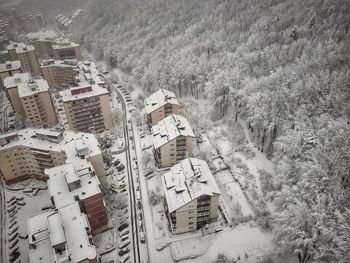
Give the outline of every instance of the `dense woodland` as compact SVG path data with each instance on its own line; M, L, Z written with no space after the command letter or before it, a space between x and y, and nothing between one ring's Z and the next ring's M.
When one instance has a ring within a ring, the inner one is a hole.
M192 96L196 99L204 99L212 102L212 118L222 118L231 112L235 118L244 115L255 139L257 148L276 159L277 174L271 190L277 209L272 216L276 242L281 251L293 251L301 262L350 262L350 58L350 1L342 0L149 0L93 0L86 5L77 36L85 47L99 58L104 59L112 65L132 72L149 93L161 87L172 90L179 96Z

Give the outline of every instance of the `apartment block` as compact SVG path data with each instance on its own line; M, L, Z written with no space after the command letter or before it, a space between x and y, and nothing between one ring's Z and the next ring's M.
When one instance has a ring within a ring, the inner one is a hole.
M158 122L158 124L153 126L151 130L154 146L154 154L156 162L159 167L167 167L172 166L182 160L188 157L192 156L194 134L186 118L178 115L171 115Z
M29 262L33 263L42 262L50 263L49 262L95 263L100 262L99 256L93 242L93 239L90 226L86 215L81 210L78 202L75 202L59 209L45 211L28 217L27 220L28 233L29 251Z
M55 46L54 44L52 47L53 51L53 58L58 60L71 59L75 58L78 60L82 60L81 49L79 44L74 43L67 41L60 41L62 42L57 42Z
M101 132L105 129L111 128L113 124L109 93L106 89L102 88L97 85L90 85L92 86L75 87L60 92L63 102L68 124L70 129L78 131L88 132L92 131Z
M10 61L10 58L7 50L2 50L4 51L0 51L0 64L3 64L7 62L8 61Z
M76 66L61 60L47 60L42 63L40 67L41 69L42 74L44 78L48 83L50 87L51 87L58 85L76 86L75 73L76 75Z
M45 27L44 19L42 13L40 12L31 12L29 13L24 13L19 15L19 19L22 27L25 32L35 32Z
M4 86L4 81L6 78L14 75L21 72L21 65L20 61L16 60L17 61L8 61L2 64L0 64L0 90L3 90Z
M108 217L101 190L101 186L98 178L95 174L95 171L91 164L86 160L78 160L71 163L55 167L45 170L45 174L49 179L47 182L51 200L55 208L59 209L74 202L79 201L83 211L87 216L93 234L100 233L108 228Z
M51 127L57 123L57 119L56 114L49 92L49 88L48 84L44 79L40 78L30 78L28 82L18 85L18 93L25 112L25 119L26 126L31 127Z
M54 56L52 47L56 44L57 35L55 32L47 30L48 31L41 31L29 33L25 36L30 45L34 46L38 56L41 58L51 58Z
M205 161L193 158L186 158L186 159L177 164L161 177L165 195L167 214L170 224L170 228L173 233L176 234L184 233L198 229L217 218L220 191L212 174L206 162Z
M24 84L30 81L31 77L30 73L15 73L13 76L5 78L4 83L5 91L9 100L11 103L12 107L16 113L20 116L22 120L25 120L26 116L24 108L22 102L21 98L19 96L18 89L19 85Z
M179 104L176 97L174 93L164 89L161 89L154 93L145 100L146 111L149 128L155 125L160 121L166 117L172 114L178 114Z
M101 151L96 137L92 134L69 131L61 132L52 131L47 129L34 129L28 128L19 131L0 135L0 171L5 180L9 184L30 178L34 178L44 180L48 179L44 172L45 169L65 164L67 162L74 162L74 160L86 159L91 163L97 175L101 176L105 175L105 169Z
M11 44L7 46L7 50L12 61L13 60L19 60L21 64L21 68L22 72L30 72L33 76L38 75L40 75L40 71L39 64L34 46L30 45L27 45L23 43L11 43Z

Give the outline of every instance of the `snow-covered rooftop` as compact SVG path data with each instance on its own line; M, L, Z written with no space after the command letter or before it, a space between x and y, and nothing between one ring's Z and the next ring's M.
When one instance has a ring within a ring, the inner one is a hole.
M59 133L61 136L55 136L55 132L52 134L50 130L44 129L36 129L28 128L26 129L18 130L17 135L17 139L13 139L8 143L0 147L0 149L5 149L10 148L16 146L25 146L29 147L43 150L60 152L64 151L66 153L67 161L65 162L72 162L75 160L80 160L82 155L82 154L77 151L75 141L80 139L85 141L89 148L89 152L84 156L87 158L101 154L98 142L95 135L88 133L76 132L67 130L63 133Z
M74 162L63 165L58 166L51 168L45 170L45 174L50 178L47 182L49 191L54 200L56 208L60 208L72 203L76 201L75 197L79 196L80 201L95 195L101 193L99 178L95 175L94 170L92 166L89 161L83 160L75 160ZM76 185L73 187L69 185L74 183Z
M78 202L75 202L67 206L60 208L58 211L52 210L47 211L28 217L27 221L28 225L28 234L29 244L31 248L29 251L30 262L43 262L47 263L62 262L68 262L68 258L70 257L69 262L80 262L86 259L92 260L96 258L97 254L95 246L90 244L88 234L86 230L89 226L86 215L81 212ZM60 253L55 251L54 246L62 243L63 242L65 249Z
M64 60L57 60L49 59L51 60L46 60L42 61L41 65L39 66L42 68L55 66L58 67L71 68L75 68L76 66L69 62Z
M70 40L65 39L57 41L55 45L52 46L53 49L62 49L75 47L79 47L80 45L76 43L72 42L68 41Z
M207 164L204 160L193 158L187 158L172 167L169 172L165 173L162 177L162 181L165 193L165 196L168 207L170 213L178 209L201 196L204 195L212 196L216 194L221 194L216 182Z
M35 49L35 47L31 45L28 45L24 47L20 47L16 48L16 52L17 54L22 53L24 53L30 51L34 51Z
M31 77L30 73L15 73L14 75L9 77L5 78L4 83L5 88L7 89L17 87L19 87L17 86L23 83L26 83Z
M57 38L57 34L54 31L50 30L43 30L41 31L28 33L26 36L30 41L52 41L56 39Z
M7 44L7 50L14 50L18 48L22 48L26 46L28 46L24 43L11 42L8 46Z
M0 64L0 72L5 72L15 70L19 70L21 68L21 64L19 60L14 60L16 61L7 61L6 63Z
M180 105L179 104L175 95L173 92L164 89L160 89L154 93L147 98L145 100L146 109L146 113L148 114L159 108L167 103L176 105Z
M49 89L49 87L47 81L40 77L41 78L30 78L25 82L18 85L18 91L19 97L24 97L31 96L37 94L41 92L48 91Z
M195 137L195 136L186 118L174 114L169 116L158 122L158 124L152 127L152 136L155 150L160 147L179 136L191 137Z
M78 100L90 97L101 96L99 95L109 94L109 92L105 89L97 85L90 85L86 87L74 87L60 92L63 102Z

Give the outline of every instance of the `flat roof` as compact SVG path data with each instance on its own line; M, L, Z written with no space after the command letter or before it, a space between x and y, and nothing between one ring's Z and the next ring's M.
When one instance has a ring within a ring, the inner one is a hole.
M75 143L76 139L81 139L85 141L89 148L89 153L84 157L87 158L101 154L101 149L99 148L99 144L95 136L90 133L76 132L68 130L64 131L62 135L62 140L58 142L48 141L43 139L37 138L36 133L41 134L51 130L45 129L39 129L25 128L17 131L18 139L10 142L0 147L0 151L1 150L9 149L15 146L24 146L42 150L60 152L64 151L66 153L67 161L81 160L81 158L78 154Z
M191 137L195 137L195 136L186 118L179 115L172 114L160 121L152 127L152 137L155 149L159 148L172 140L180 136Z
M41 92L48 92L49 88L47 81L40 77L41 78L29 78L26 82L18 84L18 91L19 97L24 97L31 96L35 94L37 94Z
M72 42L68 41L70 40L65 39L61 39L57 41L55 45L52 46L53 49L63 49L75 47L79 47L80 45L76 43Z
M221 194L216 182L207 164L204 160L193 158L187 158L170 168L170 171L161 176L165 195L165 197L168 207L170 213L175 211L190 202L203 195L211 196Z
M63 227L62 221L59 213L52 213L54 214L50 214L47 218L48 222L48 228L50 235L50 241L52 246L55 246L64 243L66 240Z
M84 160L77 160L73 162L63 165L58 166L51 168L45 170L45 174L50 178L47 182L50 195L54 200L56 208L60 208L72 203L76 201L74 196L79 196L80 200L83 200L87 198L95 195L101 193L100 184L98 177L94 174L94 170L92 166L88 161ZM70 191L68 183L77 182L77 178L79 180L80 186L74 190Z
M28 225L28 234L29 244L35 244L35 248L31 248L29 251L30 262L38 262L52 263L67 259L69 255L72 262L80 262L86 259L92 260L97 257L97 252L95 246L89 243L89 239L86 230L89 226L86 215L81 212L78 202L73 203L61 208L57 211L53 210L45 211L35 215L28 217L27 221ZM51 240L55 242L63 241L63 236L65 237L67 250L62 252L62 256L59 253L55 254ZM50 225L50 230L55 229L54 233L55 237L51 239L51 233L49 230L49 223ZM56 226L61 223L57 218L61 218L62 228ZM34 241L31 236L36 236Z
M20 47L25 47L26 45L25 43L13 42L12 42L8 45L7 46L7 50L14 50Z
M15 73L14 75L9 77L5 78L4 83L5 88L9 89L10 88L18 87L21 83L26 83L31 77L30 73Z
M40 67L42 68L49 67L57 66L55 67L73 68L76 68L76 66L71 64L68 64L66 61L62 60L55 60L51 59L49 60L45 60L41 63Z
M15 70L19 70L21 68L21 64L19 60L14 60L16 61L7 61L4 63L0 64L0 72L5 72Z
M16 48L16 53L24 53L30 51L34 51L35 49L36 48L32 45L27 45L23 46Z
M57 38L57 34L54 31L50 30L40 30L42 31L28 33L26 36L30 41L52 41L56 39Z
M90 97L100 96L105 94L109 94L108 90L97 85L87 85L92 87L92 91L85 92L73 95L72 95L71 91L74 90L72 91L79 89L84 87L74 87L60 92L63 102L78 100Z
M160 89L154 93L147 98L145 100L146 109L146 113L148 114L168 103L170 104L179 105L178 101L174 93L165 89Z

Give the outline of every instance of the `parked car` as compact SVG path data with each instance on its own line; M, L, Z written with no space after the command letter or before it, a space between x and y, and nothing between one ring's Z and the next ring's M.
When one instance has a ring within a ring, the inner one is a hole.
M125 247L123 249L119 250L118 254L120 257L128 253L129 253L130 249L129 251L129 248Z
M114 162L114 166L117 166L121 163L119 159L118 159Z
M7 201L8 204L14 201L16 198L14 195L13 197L12 197L8 200Z
M124 229L121 231L120 231L119 235L121 236L129 234L129 230L130 229L126 228Z
M127 241L121 242L118 246L118 248L121 249L129 245L130 244L130 240L125 240Z
M129 227L127 226L129 226L127 222L126 222L122 224L118 227L118 231L120 232L127 228Z
M128 261L130 257L129 254L125 254L125 255L121 257L119 262L122 263L124 263Z
M128 240L129 236L128 234L121 236L121 240L124 241Z
M122 171L125 167L123 164L119 164L117 167L118 172Z
M141 243L145 243L145 236L144 232L139 232L140 241Z

